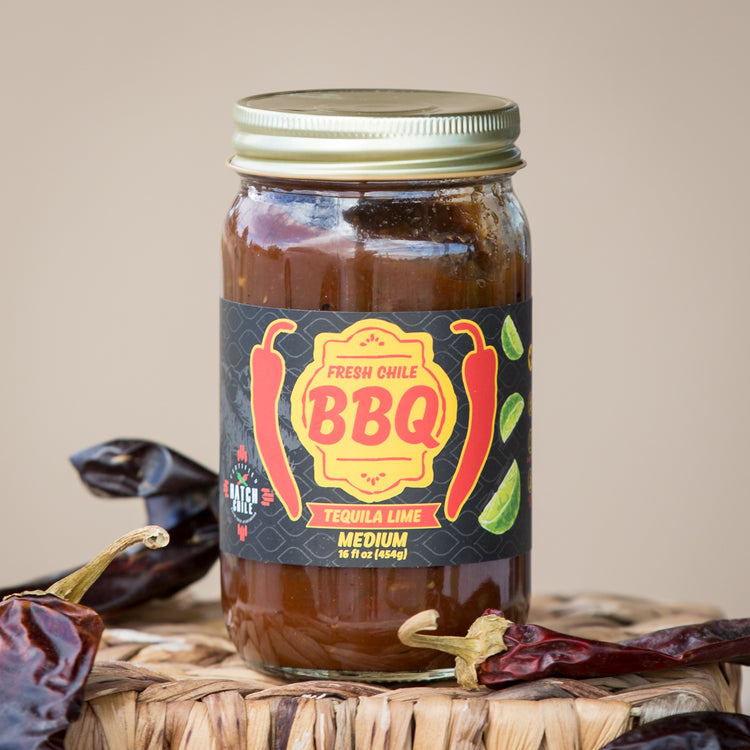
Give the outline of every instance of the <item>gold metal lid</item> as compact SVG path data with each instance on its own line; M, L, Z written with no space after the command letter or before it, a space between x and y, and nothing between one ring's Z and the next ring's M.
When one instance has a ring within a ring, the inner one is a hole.
M234 108L235 135L232 142L236 153L230 160L230 166L241 173L307 179L344 180L405 180L476 175L515 171L524 165L515 143L520 131L518 106L508 99L478 94L419 90L349 89L282 92L248 97L239 101Z

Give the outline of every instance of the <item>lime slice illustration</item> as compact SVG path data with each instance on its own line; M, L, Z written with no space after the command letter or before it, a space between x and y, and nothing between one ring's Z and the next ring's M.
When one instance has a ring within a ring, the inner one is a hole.
M523 397L518 393L512 393L505 401L501 409L499 418L500 434L503 442L506 442L519 420L523 412L525 404Z
M515 361L519 359L523 354L524 348L514 322L510 316L506 316L502 327L501 338L503 351L510 360Z
M513 525L519 512L521 491L520 484L520 475L518 463L514 460L506 475L497 490L479 516L478 522L485 530L498 535L507 532Z

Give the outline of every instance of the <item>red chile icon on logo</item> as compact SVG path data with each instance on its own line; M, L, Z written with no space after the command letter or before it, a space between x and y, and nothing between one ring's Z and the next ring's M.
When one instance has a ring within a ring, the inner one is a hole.
M295 383L291 398L292 424L302 443L314 458L315 480L321 487L337 487L363 502L381 501L397 495L406 487L428 487L433 481L433 460L445 445L455 426L457 403L453 387L446 373L434 361L431 335L423 332L406 333L397 325L377 319L363 319L339 333L321 333L315 339L313 360Z

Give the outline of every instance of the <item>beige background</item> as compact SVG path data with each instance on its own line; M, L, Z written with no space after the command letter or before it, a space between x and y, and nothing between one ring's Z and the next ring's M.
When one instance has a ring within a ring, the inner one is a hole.
M750 615L748 530L750 526L748 287L750 3L737 1L546 2L382 0L375 2L170 2L69 0L6 5L0 38L3 91L0 127L2 390L0 394L3 529L0 551L0 585L77 563L143 518L138 502L95 500L82 490L66 456L81 448L120 435L161 440L216 469L217 459L219 229L238 181L223 164L230 151L232 103L243 95L273 90L328 86L393 86L468 90L505 95L520 102L523 130L520 144L529 166L515 180L533 232L535 317L533 586L537 592L607 591L716 604L732 616ZM216 571L198 587L205 595L217 595Z

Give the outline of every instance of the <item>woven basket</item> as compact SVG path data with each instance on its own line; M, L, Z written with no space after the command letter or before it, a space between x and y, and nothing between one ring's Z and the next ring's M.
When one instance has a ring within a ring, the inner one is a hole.
M327 750L440 750L444 748L500 750L595 750L638 723L689 710L739 710L740 669L734 665L715 665L593 680L547 679L494 691L469 692L450 684L392 689L359 683L315 681L288 684L245 667L227 637L219 606L180 599L147 607L106 631L85 691L85 702L81 716L68 730L64 746L70 750L160 750L165 747L186 750L262 749ZM619 640L659 628L719 617L718 611L694 606L667 606L638 599L609 596L535 598L529 620L581 636Z

